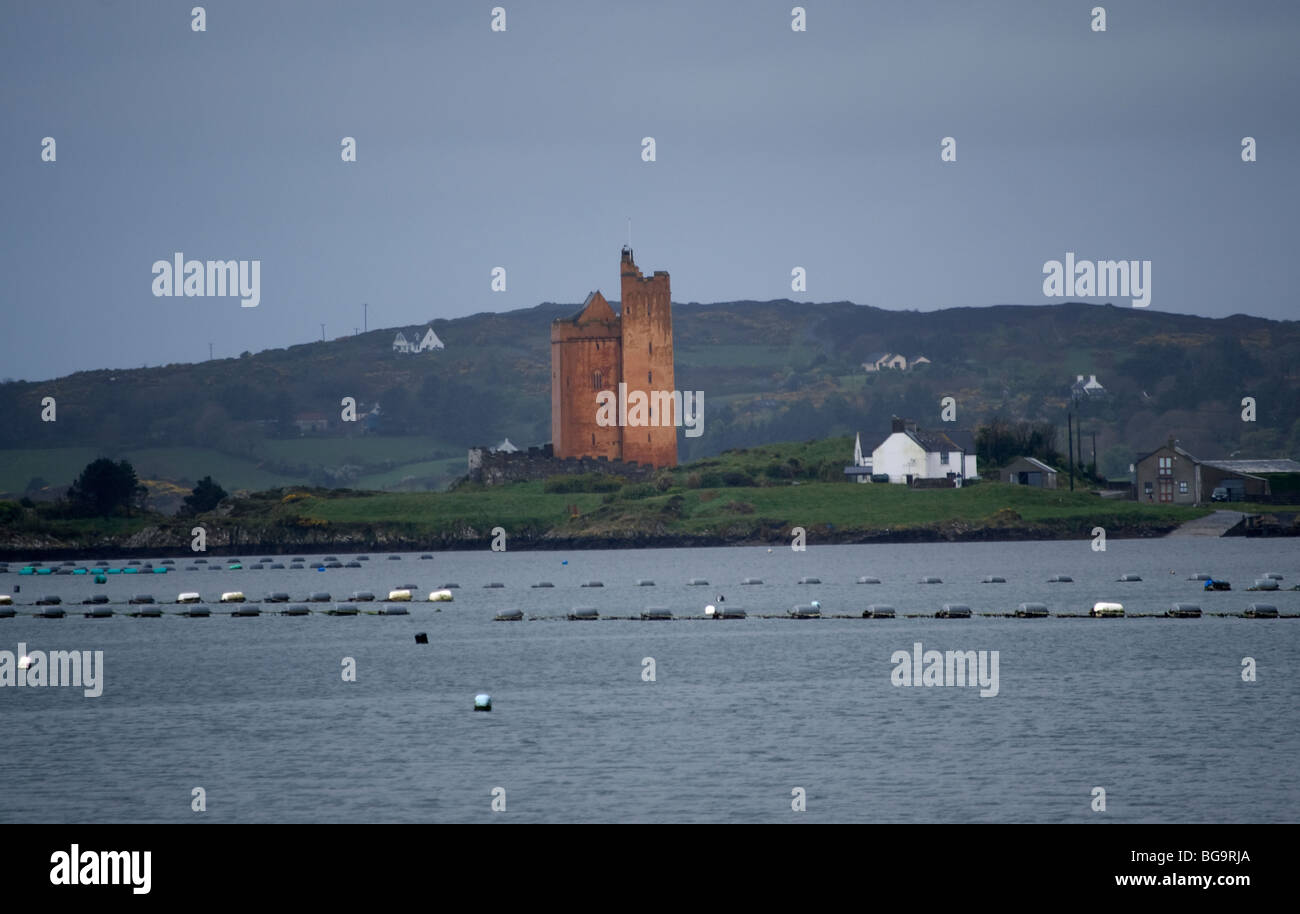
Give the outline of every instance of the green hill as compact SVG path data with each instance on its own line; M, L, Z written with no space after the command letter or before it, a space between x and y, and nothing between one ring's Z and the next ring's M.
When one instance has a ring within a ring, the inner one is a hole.
M674 305L676 386L705 392L704 435L679 441L682 461L769 442L861 434L866 448L883 438L894 413L938 426L941 397L955 397L958 427L970 429L992 416L1056 421L1063 429L1074 376L1096 374L1107 397L1083 404L1080 412L1089 455L1095 432L1099 466L1107 475L1123 475L1134 458L1176 434L1188 450L1208 456L1294 456L1300 448L1300 324L1239 315L1215 319L1105 305L998 306L924 312L890 311L847 303L813 304L778 301ZM51 381L0 383L0 491L22 495L35 480L57 489L94 455L131 458L148 477L186 484L210 473L229 489L296 484L413 490L441 488L464 471L465 448L509 438L520 447L549 441L549 323L578 306L546 304L529 309L430 322L448 348L415 356L392 352L393 329L220 360L155 368L84 372ZM867 374L860 366L868 354L881 349L932 360L914 371ZM379 414L359 423L340 423L340 400L350 396L367 412L378 402ZM317 413L330 420L325 432L300 433L294 418ZM1257 398L1258 422L1240 421L1243 396ZM58 421L41 422L41 399L56 397Z

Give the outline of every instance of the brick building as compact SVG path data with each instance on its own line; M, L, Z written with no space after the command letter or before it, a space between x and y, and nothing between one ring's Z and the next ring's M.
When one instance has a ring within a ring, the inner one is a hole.
M600 457L661 467L677 465L677 416L659 415L651 404L648 425L600 425L597 396L604 390L619 396L622 383L628 392L675 391L669 273L660 270L645 278L634 262L631 248L624 246L621 259L621 301L618 315L599 291L590 293L576 316L554 320L551 330L552 362L552 444L555 458Z

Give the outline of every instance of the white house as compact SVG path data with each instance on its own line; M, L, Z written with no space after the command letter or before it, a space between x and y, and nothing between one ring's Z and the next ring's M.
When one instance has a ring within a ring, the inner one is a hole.
M924 356L917 356L912 359L910 364L913 369L920 365L925 364L931 364L931 360Z
M1097 380L1095 375L1090 375L1085 382L1083 375L1079 374L1071 389L1072 398L1077 399L1099 398L1106 396L1107 391Z
M915 423L896 417L892 421L891 434L873 450L871 460L872 469L875 474L888 474L891 483L909 484L913 479L940 479L954 477L958 486L965 479L977 477L976 456L945 433L920 429Z
M434 349L441 350L446 348L430 326L418 346L414 347L414 351L419 352L434 350Z
M870 354L862 365L864 371L875 372L888 368L906 370L907 366L907 359L903 355L886 352L876 352Z
M417 344L413 339L408 340L404 333L398 332L393 343L393 352L416 353L428 351L445 349L444 345L430 326Z

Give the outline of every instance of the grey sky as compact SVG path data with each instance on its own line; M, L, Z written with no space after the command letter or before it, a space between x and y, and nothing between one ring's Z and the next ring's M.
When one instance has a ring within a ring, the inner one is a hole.
M581 298L596 286L617 298L617 259L630 215L639 266L671 271L675 301L791 298L923 309L1005 303L1042 303L1042 264L1074 250L1080 259L1152 260L1153 310L1295 318L1296 296L1289 277L1300 197L1296 157L1300 83L1300 4L1286 2L807 2L808 32L790 31L791 2L257 2L206 2L207 32L190 31L190 2L7 2L0 13L0 270L0 376L43 379L82 369L198 360L281 346L352 333L369 301L371 329ZM188 258L261 260L261 306L242 310L236 298L153 297L151 263L179 251ZM1108 10L1107 33L1091 32L1088 11L1099 3ZM957 138L958 162L940 163L941 137ZM492 267L508 269L508 292L490 292ZM1241 162L1241 137L1256 137L1259 161ZM358 162L341 162L341 137L357 138ZM490 9L507 8L507 32L489 31ZM808 270L808 292L791 293L790 269ZM657 162L641 162L641 137L656 138ZM43 136L56 138L57 163L40 161Z

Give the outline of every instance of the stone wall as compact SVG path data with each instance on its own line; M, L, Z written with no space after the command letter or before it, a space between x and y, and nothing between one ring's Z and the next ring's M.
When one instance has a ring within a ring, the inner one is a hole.
M581 457L558 458L554 456L552 445L533 447L526 451L510 452L493 451L483 447L471 449L468 454L468 476L470 481L491 485L499 485L515 481L542 480L559 475L598 473L625 477L630 481L647 481L654 477L655 467L651 465L603 458Z

